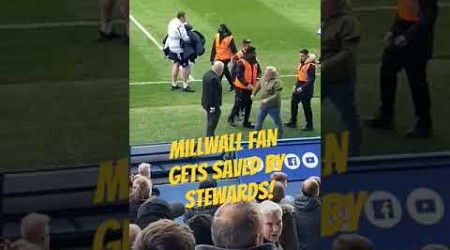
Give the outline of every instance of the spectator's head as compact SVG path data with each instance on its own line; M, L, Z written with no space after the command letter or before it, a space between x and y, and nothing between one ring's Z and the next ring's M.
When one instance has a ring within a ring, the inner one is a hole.
M136 223L140 228L144 228L148 225L161 219L166 219L173 220L185 214L185 209L183 203L169 203L159 198L153 197L145 202L140 206L138 210Z
M264 78L266 81L274 79L279 77L279 76L278 72L276 68L272 66L267 66L265 70L264 77Z
M373 247L371 242L365 237L355 234L345 234L340 236L333 242L332 246L332 250L373 250Z
M303 62L301 63L305 62L308 57L309 53L310 52L306 49L302 49L300 52L300 62Z
M307 179L302 183L302 191L303 195L310 197L318 197L320 193L320 182L315 177L311 177Z
M273 192L273 197L271 200L276 203L280 203L284 198L286 194L286 190L285 185L284 185L280 182L279 181L275 181Z
M153 223L144 228L137 238L133 246L133 250L175 250L173 249L182 250L194 250L196 244L195 239L188 227L170 220L164 219Z
M223 72L224 68L224 63L220 61L215 61L212 67L212 70L217 74L215 75L221 76Z
M244 51L247 51L248 48L251 47L252 43L250 39L244 39L242 43L242 47Z
M232 34L230 30L227 26L226 24L220 24L219 27L218 32L221 34L227 35L231 35Z
M130 224L129 227L129 236L130 250L132 246L133 246L136 239L138 235L141 231L141 229L135 224Z
M182 23L186 23L187 21L187 14L183 11L181 11L177 13L177 17Z
M259 208L259 204L251 202L241 202L237 203L224 203L216 212L213 221L211 231L214 244L217 247L232 249L248 248L258 246L263 244L262 225L262 220Z
M138 170L138 174L140 175L148 178L151 179L151 164L147 163L141 163L140 165L139 163Z
M189 227L193 232L196 242L197 246L199 244L214 245L212 240L211 229L212 222L212 218L210 215L206 214L196 214L187 221L187 224Z
M151 197L150 196L152 191L152 186L150 181L148 178L141 176L137 176L133 182L132 191L130 196L130 200L133 201L137 201L146 200Z
M24 240L28 242L36 245L43 249L47 250L50 249L50 245L49 226L50 218L46 215L35 213L31 213L23 218L21 224L21 235Z
M274 180L280 182L287 187L288 179L287 173L286 175L285 173L278 171L271 173L270 179L271 181Z
M272 243L277 243L282 232L283 225L282 222L282 218L283 212L281 206L271 201L267 200L260 204L261 208L261 212L263 220L263 232L264 238L268 241Z

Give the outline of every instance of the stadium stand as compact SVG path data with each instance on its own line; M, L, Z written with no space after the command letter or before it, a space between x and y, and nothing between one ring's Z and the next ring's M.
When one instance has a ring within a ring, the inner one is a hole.
M20 238L20 219L30 212L37 212L46 214L51 217L50 228L52 249L63 249L67 247L86 247L92 244L94 232L101 223L110 218L123 219L128 216L128 202L106 205L94 206L92 202L97 180L98 165L97 166L79 167L47 170L6 173L1 174L1 192L0 207L1 235L6 238L15 239ZM119 233L111 233L105 238L112 239L119 237Z

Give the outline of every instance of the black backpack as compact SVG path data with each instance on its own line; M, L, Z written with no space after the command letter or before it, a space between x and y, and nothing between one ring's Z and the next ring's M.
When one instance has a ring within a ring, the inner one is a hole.
M170 51L169 48L170 47L164 48L165 46L166 41L168 37L168 35L166 35L163 40L162 43L163 50L162 50L164 54L166 57L168 56Z

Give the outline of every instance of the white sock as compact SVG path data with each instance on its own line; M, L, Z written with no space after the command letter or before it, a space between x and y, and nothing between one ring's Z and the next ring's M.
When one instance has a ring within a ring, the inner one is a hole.
M186 81L187 82L183 82L183 88L187 88L188 86L188 82Z
M172 82L172 86L175 87L177 87L177 82Z

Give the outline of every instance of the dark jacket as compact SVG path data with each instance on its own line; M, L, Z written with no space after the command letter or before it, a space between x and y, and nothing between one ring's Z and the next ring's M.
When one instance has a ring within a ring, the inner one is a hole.
M205 51L204 44L205 46L205 40L203 35L199 32L195 30L193 30L192 26L186 25L187 36L188 35L190 39L190 43L184 43L184 58L188 58L192 61L196 59L199 56L203 55Z
M319 198L309 197L302 194L295 198L294 202L295 214L295 219L297 231L299 247L299 250L318 250L320 246L320 215L321 217L320 208L320 202Z
M273 243L269 241L264 238L264 244L274 244L277 250L284 250L280 243L278 241L277 243Z
M234 249L232 250L277 250L277 248L275 245L271 244L264 244L257 247L248 248ZM206 245L197 245L195 248L195 250L226 250L226 248L222 248L214 246Z
M323 82L337 82L356 78L356 70L357 50L360 40L360 25L357 19L352 14L347 0L337 0L337 6L332 6L333 11L326 15L322 15L321 40L321 77Z
M142 204L146 201L144 200L141 200L137 201L130 201L129 204L130 222L132 224L134 224L136 222L138 210L141 205Z
M206 72L203 78L202 100L201 104L203 108L207 111L209 111L211 107L217 108L215 109L218 110L222 104L222 86L219 77L214 71L210 70L210 71Z
M428 59L432 56L434 39L434 29L438 13L437 0L418 0L420 15L420 21L415 22L406 21L399 19L397 15L390 29L394 38L399 35L404 35L407 41L407 45L403 47L397 47L392 44L393 38L386 48L387 52L396 53L403 53L407 56L414 56L423 59Z
M295 220L294 208L292 205L288 204L281 203L278 205L280 205L283 211L282 222L283 222L283 226L282 233L279 239L280 244L284 250L298 250L298 245L297 230Z
M214 216L214 214L218 208L219 207L213 206L210 206L206 207L201 207L199 208L195 207L186 211L186 212L183 219L184 222L187 223L187 221L195 215L198 214L204 214L208 215L212 217Z

